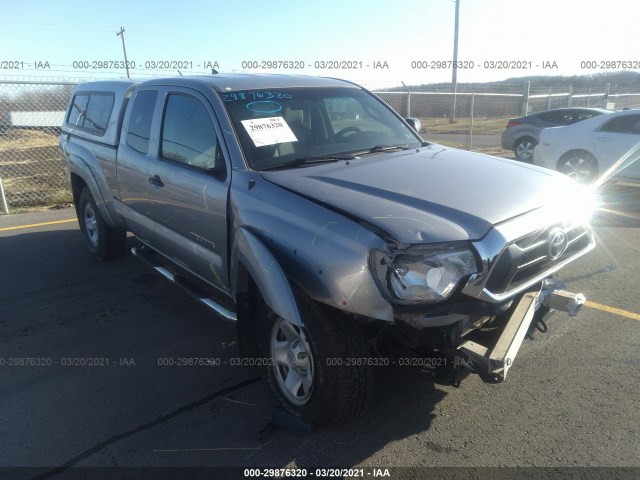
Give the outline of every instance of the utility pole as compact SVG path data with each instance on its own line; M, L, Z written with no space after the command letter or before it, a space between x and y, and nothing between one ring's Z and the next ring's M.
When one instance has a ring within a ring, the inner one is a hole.
M124 33L125 31L124 27L121 26L121 27L120 31L116 33L117 36L121 36L124 55L126 72L127 74L127 78L131 79L130 78L129 68L126 50Z
M456 108L457 86L457 72L458 50L458 43L459 21L459 6L460 0L455 0L455 13L454 36L453 64L452 67L452 83L453 97L452 108L450 114L449 123L454 123L456 118L456 114L455 112Z

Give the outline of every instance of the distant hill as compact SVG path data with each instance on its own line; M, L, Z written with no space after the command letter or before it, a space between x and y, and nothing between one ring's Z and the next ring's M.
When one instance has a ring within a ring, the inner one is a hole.
M622 71L619 72L606 72L589 75L559 76L536 76L514 77L501 81L466 83L458 83L457 88L459 92L507 92L520 93L527 82L531 82L531 91L548 91L549 87L555 90L566 90L571 85L575 91L585 91L591 89L602 91L608 82L611 86L612 93L616 91L640 91L640 72ZM392 91L404 91L408 88L412 91L451 91L451 82L430 84L410 85L406 88L402 87L393 88Z

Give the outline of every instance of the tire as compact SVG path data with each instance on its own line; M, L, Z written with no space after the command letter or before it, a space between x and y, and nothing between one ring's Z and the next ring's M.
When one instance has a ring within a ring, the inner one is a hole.
M113 260L122 256L126 251L126 231L112 227L106 224L98 209L96 204L88 188L84 188L81 193L78 203L78 217L81 231L86 244L92 254L100 260L105 261Z
M299 298L298 303L304 326L299 327L273 313L262 301L256 312L262 326L258 330L260 350L265 360L266 377L270 388L279 403L292 415L314 425L342 425L360 416L365 409L371 394L373 383L373 368L367 360L369 356L366 340L360 328L349 318L337 311L306 298ZM291 378L291 385L286 381Z
M585 151L577 151L570 151L563 155L558 163L557 170L572 178L578 182L584 184L590 184L598 177L598 165L594 156Z
M514 151L515 155L518 160L523 161L531 162L533 158L533 151L538 142L534 139L529 137L525 137L518 140L514 146Z

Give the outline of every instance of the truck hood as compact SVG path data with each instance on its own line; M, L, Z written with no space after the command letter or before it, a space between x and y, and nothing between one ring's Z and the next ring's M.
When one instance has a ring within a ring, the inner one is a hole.
M367 155L357 159L270 172L260 172L264 179L305 197L373 225L403 243L426 243L480 239L496 224L549 204L550 196L573 183L553 172L527 164L432 144L415 150Z

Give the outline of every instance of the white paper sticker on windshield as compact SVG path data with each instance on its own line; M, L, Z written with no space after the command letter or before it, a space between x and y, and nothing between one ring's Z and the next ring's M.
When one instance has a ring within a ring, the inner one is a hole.
M257 147L282 143L287 142L295 142L297 139L283 117L271 117L269 118L262 118L246 120L241 121L255 145Z

